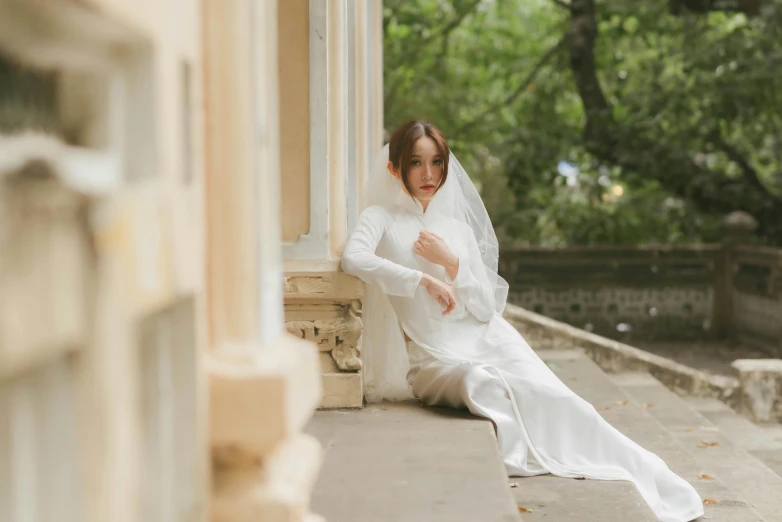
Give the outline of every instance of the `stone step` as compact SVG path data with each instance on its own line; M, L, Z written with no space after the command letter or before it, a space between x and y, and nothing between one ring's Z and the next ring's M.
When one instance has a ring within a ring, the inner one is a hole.
M685 402L715 425L734 445L747 451L757 458L776 473L782 477L782 424L757 425L722 402L716 399L697 397L685 397Z
M657 522L657 519L631 483L622 481L607 481L567 479L550 475L522 478L510 477L511 491L522 515L522 522L548 522L552 521L573 522L589 521L614 522Z
M720 504L709 504L705 506L705 520L720 522L754 522L763 521L762 517L739 496L717 477L712 480L697 478L703 473L715 474L705 467L670 433L649 413L657 406L643 405L644 401L635 401L591 360L579 351L552 350L537 352L549 366L571 389L593 405L604 418L618 430L645 448L661 457L671 469L693 485L703 499L720 499ZM654 520L653 516L633 486L628 483L616 483L625 485L624 495L636 499ZM637 516L621 518L621 512L613 513L600 513L600 520L614 516L616 520L648 520ZM581 483L590 482L606 486L595 486L597 490L606 491L611 483L595 481L576 481ZM601 497L591 507L610 505L610 500ZM579 520L558 517L554 520Z
M470 416L467 412L437 408L422 408L418 402L372 404L361 410L333 410L316 412L306 430L320 441L324 449L324 463L313 493L311 510L332 522L476 522L518 522L519 516L508 486L508 479L500 457L492 424L488 421Z
M747 451L733 444L729 437L681 398L648 374L615 374L610 377L630 396L639 403L649 405L646 411L659 421L693 457L703 472L714 476L740 498L710 496L723 504L745 501L768 522L782 521L782 478Z

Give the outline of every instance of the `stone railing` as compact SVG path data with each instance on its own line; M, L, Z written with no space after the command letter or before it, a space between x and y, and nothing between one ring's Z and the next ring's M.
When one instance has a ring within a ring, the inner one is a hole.
M704 337L710 333L715 302L715 268L722 250L719 245L680 247L602 247L532 248L502 252L500 271L510 285L509 301L524 308L608 337L626 339L638 338L660 340Z
M739 343L750 346L757 346L765 349L775 356L782 356L782 249L761 248L744 246L735 249L733 253L732 318L732 334Z
M510 285L509 302L526 310L513 307L509 318L536 346L557 348L561 345L577 345L586 350L605 370L640 369L649 371L679 393L718 396L755 421L782 421L782 335L782 249L752 246L752 233L756 227L754 219L745 213L735 212L724 219L725 238L721 244L665 247L600 247L534 248L504 250L500 257L500 272ZM734 362L735 377L710 376L605 337L631 344L635 341L684 341L713 338L761 349L771 359L739 360ZM561 323L567 323L588 332L570 329Z
M782 357L782 249L752 247L752 232L757 225L749 215L737 211L725 219L725 236L722 244L674 246L533 248L505 250L500 255L500 272L510 285L509 302L535 312L607 337L624 341L675 341L705 339L724 339L762 349L772 357Z
M537 349L581 349L605 371L610 373L625 372L648 372L671 390L681 395L690 395L716 398L733 407L755 422L782 422L782 359L741 359L733 363L736 376L712 375L626 344L597 335L510 304L504 310L504 318L519 331L529 343Z

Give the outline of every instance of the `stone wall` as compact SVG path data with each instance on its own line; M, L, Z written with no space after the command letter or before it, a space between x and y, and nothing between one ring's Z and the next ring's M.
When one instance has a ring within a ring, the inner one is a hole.
M777 357L782 356L782 250L778 249L750 247L740 247L735 250L733 265L733 322L736 340L743 344L767 349L770 355Z
M0 521L77 522L131 522L161 520L207 521L209 510L208 392L201 363L206 346L203 161L202 147L197 146L202 134L200 3L140 0L135 2L50 0L44 3L0 1L0 191Z
M639 341L676 341L719 338L766 350L773 358L782 355L782 249L756 247L728 240L721 245L662 247L614 247L534 248L507 250L501 253L500 271L510 285L509 302L529 310L601 335L626 342Z
M501 255L500 272L510 285L509 301L524 308L599 334L618 339L670 340L693 339L711 335L715 294L716 266L722 249L718 245L676 247L568 248L559 249L533 248L504 251Z

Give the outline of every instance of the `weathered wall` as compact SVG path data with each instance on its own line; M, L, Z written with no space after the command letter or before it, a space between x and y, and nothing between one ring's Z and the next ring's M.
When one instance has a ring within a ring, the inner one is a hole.
M295 242L300 236L308 233L310 228L310 122L309 99L309 0L289 0L278 4L278 31L280 127L280 161L282 188L282 238L284 242Z
M735 252L733 267L734 276L733 285L733 318L736 340L743 344L769 349L771 355L782 356L782 250L769 248L739 247Z
M608 337L625 341L673 341L720 338L763 349L773 356L782 355L782 250L734 244L728 241L722 245L659 247L585 247L556 249L538 248L507 250L500 255L500 271L510 285L509 302L535 312Z
M509 301L527 309L612 338L630 339L635 338L661 340L704 337L711 334L714 301L715 265L720 252L720 246L653 248L580 248L550 249L539 248L502 251L500 258L500 271L510 285Z

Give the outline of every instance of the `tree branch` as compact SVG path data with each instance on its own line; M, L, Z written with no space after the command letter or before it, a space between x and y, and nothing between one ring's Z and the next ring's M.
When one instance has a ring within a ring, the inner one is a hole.
M480 5L481 0L475 0L465 9L459 12L456 18L455 18L437 34L442 37L441 49L436 58L435 62L440 70L444 70L444 63L449 43L450 34L461 25L464 20Z
M752 166L747 158L734 146L726 142L718 129L715 129L710 135L711 140L718 149L725 153L727 157L741 169L743 177L747 182L769 198L782 203L782 198L769 190L760 179L756 169Z
M481 0L475 0L464 9L458 12L457 16L447 24L439 31L430 33L426 38L419 38L414 41L415 45L406 50L404 61L409 61L414 62L426 46L431 42L438 38L442 37L442 42L440 51L435 58L435 62L440 69L444 69L444 59L448 47L450 34L461 25L464 20L480 5ZM398 81L392 80L389 85L385 88L384 105L389 106L392 102L398 90Z
M475 0L462 11L460 11L456 17L447 25L443 29L437 36L447 36L461 24L467 16L473 12L480 4L482 0Z
M562 38L546 52L522 82L518 85L516 89L500 102L494 104L478 115L471 120L465 123L455 130L456 134L463 133L494 112L512 103L524 92L537 76L540 71L551 59L560 50L564 48L566 40Z
M584 130L584 147L598 160L618 166L624 170L657 180L666 190L691 201L704 212L722 214L743 209L755 217L766 234L782 231L782 200L768 197L768 191L760 188L753 182L729 177L725 173L712 170L695 162L688 151L674 145L653 140L642 130L616 121L613 115L613 108L603 92L597 73L594 52L595 43L598 35L598 25L595 9L595 0L572 0L573 9L567 38L571 68L586 118ZM752 176L753 170L744 170L745 176ZM735 160L743 158L740 154Z

